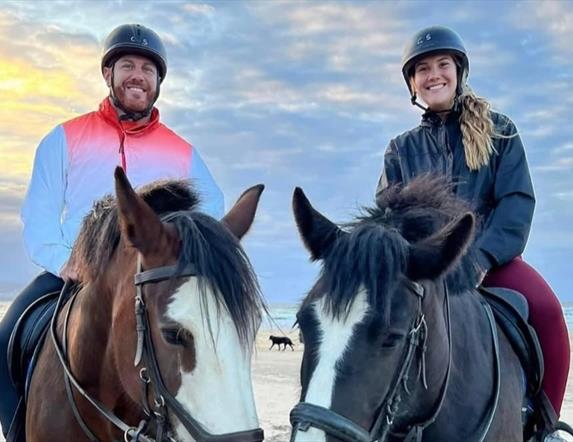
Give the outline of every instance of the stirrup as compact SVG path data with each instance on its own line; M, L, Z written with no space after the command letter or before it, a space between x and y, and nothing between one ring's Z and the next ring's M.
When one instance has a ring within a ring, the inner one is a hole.
M555 429L561 431L570 435L573 436L573 427L572 427L568 424L562 421L558 421L556 425L555 424Z

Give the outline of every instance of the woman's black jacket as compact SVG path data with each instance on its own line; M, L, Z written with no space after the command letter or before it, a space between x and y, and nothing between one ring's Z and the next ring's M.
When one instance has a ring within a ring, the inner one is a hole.
M492 138L495 150L490 159L489 164L476 171L470 171L466 164L458 113L451 113L445 121L432 113L425 114L419 126L392 139L385 153L383 170L377 188L377 194L391 184L402 183L406 184L417 176L429 173L443 174L454 186L455 193L469 202L481 221L481 228L475 244L479 263L484 270L503 265L523 252L529 235L535 203L535 198L524 148L515 126L509 118L501 114L491 112L496 132L504 136Z

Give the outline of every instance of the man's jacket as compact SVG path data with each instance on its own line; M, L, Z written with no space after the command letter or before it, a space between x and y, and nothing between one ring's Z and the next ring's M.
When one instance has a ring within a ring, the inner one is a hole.
M119 122L117 114L107 97L99 106L99 110L78 117L55 127L41 142L36 151L32 176L20 215L24 225L24 242L31 259L39 266L56 275L67 261L84 217L90 210L94 202L114 192L114 168L119 165L123 166L133 186L139 186L158 179L191 179L203 202L201 210L219 219L223 214L224 207L223 195L196 149L160 122L158 110L154 108L148 123L139 127L133 122Z
M481 221L481 228L476 241L476 250L481 267L486 270L506 263L523 252L529 234L535 203L535 198L524 148L515 126L509 118L499 113L491 112L496 131L501 137L493 137L494 152L488 164L477 171L470 171L466 164L458 113L452 112L444 123L436 114L430 113L425 114L419 126L392 139L385 153L383 170L378 184L377 193L389 185L397 183L407 183L417 176L428 173L445 175L454 186L455 193L469 202Z

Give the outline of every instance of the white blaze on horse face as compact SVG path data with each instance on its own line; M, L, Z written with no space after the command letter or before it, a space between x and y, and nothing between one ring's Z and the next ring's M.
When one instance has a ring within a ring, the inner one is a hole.
M350 308L348 316L337 319L325 314L323 297L315 303L314 307L319 324L319 331L322 337L317 353L318 361L309 383L305 398L306 402L327 408L331 407L332 398L337 372L336 365L342 358L349 345L356 325L361 324L369 309L366 290L361 287ZM306 432L298 431L294 442L324 442L326 438L324 431L311 427Z
M214 294L207 287L205 303L202 301L197 278L190 278L188 282L182 285L173 296L172 300L167 309L167 315L181 324L192 333L194 340L196 365L192 372L181 372L181 386L175 397L199 423L211 434L221 434L259 428L251 379L251 366L252 344L244 350L231 317L226 308L221 306L218 310ZM175 429L179 440L193 440L182 425L178 423ZM210 320L211 332L207 320L207 313Z

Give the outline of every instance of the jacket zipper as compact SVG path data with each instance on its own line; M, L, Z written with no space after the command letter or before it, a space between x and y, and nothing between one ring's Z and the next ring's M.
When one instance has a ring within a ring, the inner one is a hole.
M450 144L448 133L445 122L442 121L438 127L439 135L439 142L445 151L446 159L446 176L449 182L451 180L453 173L453 156L452 147Z
M126 136L125 132L122 130L120 137L120 143L119 152L121 156L121 164L122 168L127 175L127 169L126 158L124 148L124 143Z

